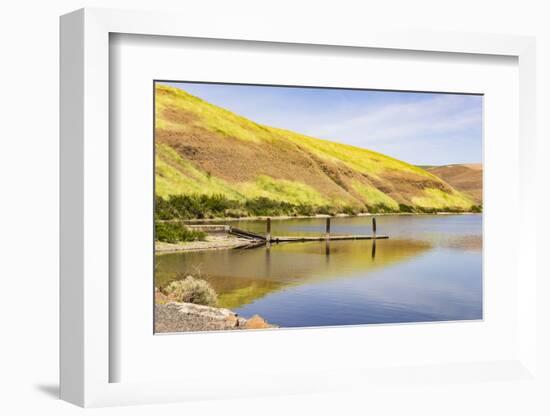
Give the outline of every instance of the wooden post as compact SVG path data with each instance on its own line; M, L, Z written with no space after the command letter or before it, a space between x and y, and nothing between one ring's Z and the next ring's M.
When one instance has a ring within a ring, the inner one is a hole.
M332 218L328 217L326 219L326 233L325 237L328 241L330 238L330 225L331 219Z
M266 230L266 238L267 242L270 242L271 240L271 218L268 217L267 219Z
M376 219L374 216L372 219L372 224L373 236L376 236Z

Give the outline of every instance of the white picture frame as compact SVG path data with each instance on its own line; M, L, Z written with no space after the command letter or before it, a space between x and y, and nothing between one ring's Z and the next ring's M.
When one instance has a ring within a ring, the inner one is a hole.
M419 361L413 379L433 379L435 374L444 379L479 382L472 374L493 372L509 379L522 380L536 376L536 292L535 245L536 219L528 210L534 203L533 183L535 164L535 42L533 38L503 35L383 31L353 27L345 32L332 33L313 25L306 34L299 27L287 27L284 31L267 23L217 21L215 25L208 25L200 19L185 19L175 14L97 9L83 9L61 17L61 337L61 398L81 406L99 406L177 401L218 397L328 391L369 384L410 381L411 373L408 369L384 368L367 371L334 368L297 374L286 368L264 380L235 379L228 388L227 378L222 377L216 382L207 377L178 381L111 382L110 365L119 359L110 347L110 314L111 302L109 277L113 259L109 258L110 220L110 171L113 167L109 155L109 36L115 33L177 37L276 42L285 44L326 45L338 47L373 48L459 54L505 55L517 58L519 67L519 177L518 250L518 271L522 270L517 293L518 314L517 353L505 360L464 363L446 363L424 366ZM318 377L330 371L330 377Z

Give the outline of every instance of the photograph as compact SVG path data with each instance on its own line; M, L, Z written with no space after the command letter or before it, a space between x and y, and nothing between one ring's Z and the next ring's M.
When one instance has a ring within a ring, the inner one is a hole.
M154 80L154 122L154 224L154 333L190 333L208 331L253 330L483 320L483 94L358 89L354 88L239 84L168 80Z

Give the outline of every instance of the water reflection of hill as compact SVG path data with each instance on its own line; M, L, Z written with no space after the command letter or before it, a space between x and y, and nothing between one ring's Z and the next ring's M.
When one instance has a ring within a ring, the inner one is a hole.
M376 241L344 241L295 243L275 245L268 249L212 251L165 254L156 258L156 285L161 286L172 280L191 274L209 281L220 296L220 306L234 308L242 306L275 291L301 284L354 276L366 277L371 271L409 260L426 252L432 247L430 242L400 239Z
M468 235L466 236L461 236L450 239L441 245L445 247L462 251L477 252L481 252L483 244L482 236L478 235Z

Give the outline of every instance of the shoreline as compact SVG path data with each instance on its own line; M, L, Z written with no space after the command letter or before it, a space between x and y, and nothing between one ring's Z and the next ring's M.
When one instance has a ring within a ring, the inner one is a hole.
M160 222L183 222L189 224L216 222L235 222L246 221L265 220L269 218L272 220L306 219L340 218L365 217L388 216L416 216L439 215L482 215L484 212L451 212L441 211L443 212L429 213L410 213L406 212L390 213L361 213L353 215L345 214L337 214L333 216L326 214L319 214L312 216L266 216L232 217L221 217L198 219L188 219L156 220Z
M155 255L160 255L172 253L223 250L242 248L251 245L251 240L239 237L235 235L224 232L217 231L215 232L208 232L204 241L194 241L175 243L171 243L155 241L154 250ZM419 213L396 213L374 214L345 215L333 216L325 215L294 217L287 216L271 217L246 217L237 219L233 218L229 219L223 218L196 220L183 220L183 222L190 225L203 223L220 222L236 222L246 220L250 221L271 219L272 220L329 218L338 218L386 216L415 216L438 215L482 215L482 213L459 213L444 212L435 214ZM166 220L168 222L181 220Z
M250 244L250 240L237 237L227 233L217 233L213 234L208 234L204 241L194 241L175 243L176 244L171 243L155 241L155 254L162 254L187 251L203 251L233 249L246 246Z

